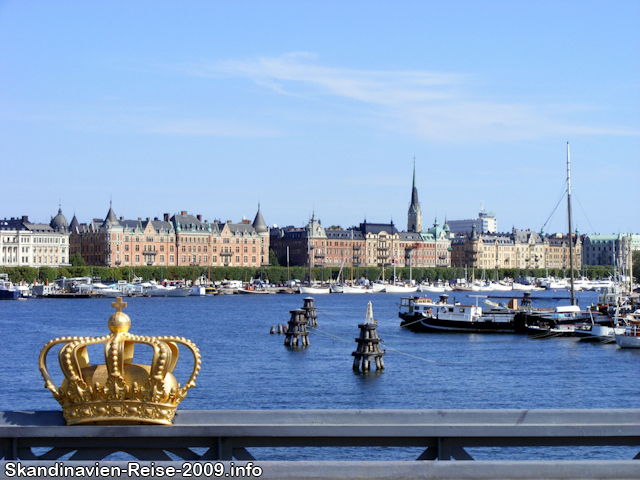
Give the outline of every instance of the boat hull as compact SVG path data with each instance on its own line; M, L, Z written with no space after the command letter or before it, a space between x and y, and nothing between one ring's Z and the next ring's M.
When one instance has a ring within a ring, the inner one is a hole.
M436 333L441 332L476 333L516 333L513 320L495 321L492 319L482 319L475 321L471 321L443 319L414 314L415 315L399 314L402 320L401 325L413 331L420 332Z
M387 285L385 289L386 293L403 293L405 294L414 293L418 291L418 286L414 286L410 287L399 285Z
M190 289L186 288L156 288L151 290L148 294L152 297L187 297L190 293Z
M640 337L636 336L619 335L615 335L615 340L617 345L622 348L640 348Z
M2 289L1 291L0 289L0 300L17 300L20 296L18 291L16 290L6 290Z
M328 294L330 293L330 287L315 287L301 286L299 289L301 294L309 295Z
M341 288L343 288L343 292L341 293L350 294L357 294L374 293L373 290L358 286L348 286L346 285Z

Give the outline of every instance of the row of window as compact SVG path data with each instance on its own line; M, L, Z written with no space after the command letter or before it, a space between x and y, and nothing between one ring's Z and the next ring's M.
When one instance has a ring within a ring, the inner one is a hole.
M33 243L59 243L66 244L66 237L40 237L20 236L20 243L31 243L31 238L33 238ZM4 237L4 243L18 243L18 237Z

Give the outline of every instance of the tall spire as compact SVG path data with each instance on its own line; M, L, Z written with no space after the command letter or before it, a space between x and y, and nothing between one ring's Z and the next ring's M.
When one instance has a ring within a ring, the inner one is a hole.
M408 218L407 231L412 232L421 232L422 228L421 207L418 198L418 193L416 183L415 158L414 156L413 175L413 182L412 187L411 202L408 213Z

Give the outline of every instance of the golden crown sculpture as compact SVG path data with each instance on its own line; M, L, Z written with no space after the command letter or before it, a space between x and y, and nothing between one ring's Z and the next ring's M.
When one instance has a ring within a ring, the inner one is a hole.
M195 386L195 379L200 369L201 357L195 345L187 339L170 336L158 337L142 337L128 333L131 323L129 316L122 312L122 308L127 306L120 297L112 305L117 311L110 316L108 323L111 334L100 337L66 337L53 339L43 347L39 359L39 367L47 388L52 392L55 399L62 405L64 417L68 425L91 423L109 424L144 423L171 425L178 405L186 396L188 389ZM181 388L172 372L177 362L179 351L177 344L185 345L194 356L194 366L191 376L185 385ZM57 344L65 344L59 351L59 363L65 378L60 388L54 384L46 368L46 357L50 349ZM153 358L150 365L132 364L135 343L150 345L153 349ZM106 364L90 365L87 346L104 343Z

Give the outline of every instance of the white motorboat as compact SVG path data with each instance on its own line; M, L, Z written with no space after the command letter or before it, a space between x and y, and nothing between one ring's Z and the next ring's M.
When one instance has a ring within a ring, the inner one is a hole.
M147 294L153 297L187 297L190 293L190 289L185 287L155 285L153 283L147 292Z
M189 295L192 296L207 296L206 289L204 286L194 286L190 288L190 292Z
M122 297L122 292L113 286L108 286L104 284L100 283L89 284L93 286L93 292L106 296L108 298L113 298Z

